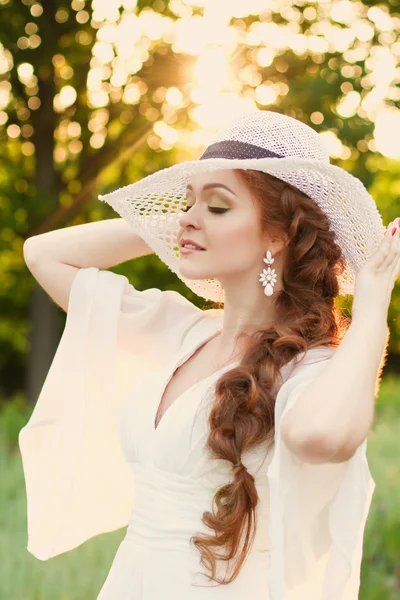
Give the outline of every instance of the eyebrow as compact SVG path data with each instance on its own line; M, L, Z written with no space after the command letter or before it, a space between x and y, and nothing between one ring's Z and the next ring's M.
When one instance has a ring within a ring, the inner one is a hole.
M208 183L210 184L205 184L202 189L205 190L215 187L219 187L223 188L227 190L236 196L236 194L229 188L223 184L219 183ZM193 187L189 184L187 186L187 190L189 190L193 191Z

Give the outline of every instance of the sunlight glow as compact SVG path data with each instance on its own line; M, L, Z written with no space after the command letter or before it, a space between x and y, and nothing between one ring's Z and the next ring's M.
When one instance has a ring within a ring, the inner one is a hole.
M144 116L154 127L146 142L155 150L173 148L186 152L206 144L224 120L256 108L279 107L281 97L291 93L291 53L304 59L304 69L340 89L335 106L330 107L343 121L357 116L375 124L375 138L360 139L356 145L359 150L373 149L391 157L400 157L400 151L395 148L399 130L399 111L392 106L399 103L400 20L384 2L371 6L358 0L327 0L311 3L288 0L172 0L157 0L139 9L137 0L92 0L92 17L86 0L72 0L56 9L55 18L61 24L73 19L81 25L70 43L92 44L87 83L87 102L91 112L88 124L91 148L100 148L120 128L129 127L136 114ZM55 160L62 162L79 153L83 126L74 115L77 93L73 85L78 69L62 46L52 58L59 90L53 101L54 110L64 117L56 133ZM31 50L42 44L39 18L44 10L35 0L23 0L30 14L17 36L18 62L15 67L24 91L24 105L14 107L23 126L20 132L10 123L6 133L13 139L26 134L24 120L29 120L30 112L40 107L38 80L30 60ZM0 75L6 75L0 84L0 125L9 121L5 109L15 100L8 74L13 67L13 55L0 44ZM340 132L328 131L322 135L331 157L346 159L351 152L340 140ZM196 131L180 131L181 115L187 109ZM309 116L316 126L324 122L323 104ZM120 119L109 119L108 106L119 109ZM25 155L31 152L30 142L25 141Z
M166 92L165 97L166 103L167 101L170 106L176 107L180 107L182 104L183 100L183 96L182 92L177 88L175 87L170 87Z
M390 107L379 111L375 120L375 126L374 137L377 151L390 158L396 159L400 159L400 152L398 140L400 139L400 110Z
M21 82L24 83L29 83L33 76L34 71L33 66L29 63L22 63L18 65L17 70L18 76Z
M3 47L1 43L0 44L0 75L6 73L12 69L13 65L13 58L11 52Z
M271 105L275 103L278 97L277 93L272 86L265 85L261 85L256 88L255 95L255 100L261 105Z
M349 158L351 154L350 149L345 146L337 136L334 131L326 131L319 134L321 139L325 145L331 158L340 158L342 159Z
M136 105L148 119L155 121L154 130L147 143L154 148L166 148L183 143L183 139L175 133L176 112L189 101L195 104L190 116L200 129L212 129L218 126L221 119L247 109L278 105L280 97L289 93L291 84L284 75L290 66L280 55L290 48L297 56L310 55L316 64L320 64L328 53L342 53L346 63L339 62L342 77L361 80L362 91L343 85L335 110L344 119L357 115L374 120L376 113L384 108L386 97L397 101L396 72L397 59L389 46L395 47L395 37L380 38L380 46L371 46L377 31L389 37L394 28L392 19L383 5L368 8L358 0L326 0L313 6L300 6L292 0L246 0L232 0L222 3L211 0L170 0L168 7L177 19L149 7L138 12L136 0L93 0L97 33L88 80L89 106L99 109L120 100L129 106ZM173 85L153 91L153 101L162 103L162 119L153 106L145 104L146 84L137 74L152 55L152 50L160 41L179 54L192 56L196 59L187 70L185 82L181 85ZM349 151L333 133L327 140L332 156L346 157ZM247 47L249 58L239 67L231 60L240 47ZM270 67L281 77L277 80L263 77L263 69ZM204 137L199 131L198 139L192 131L184 143L196 143ZM361 72L357 63L366 60L367 74ZM279 13L285 22L274 22L273 13ZM73 0L75 10L83 10L78 0ZM247 25L245 19L251 15L259 16ZM304 20L309 22L307 34L303 33ZM323 76L329 81L332 74L326 69ZM96 145L101 141L96 136L91 142ZM203 15L197 10L203 6Z
M76 101L77 95L75 88L71 86L67 85L67 86L62 87L59 93L55 95L53 103L54 109L58 112L62 112L66 107L70 106Z
M92 0L93 16L94 21L107 21L114 22L118 20L119 16L119 10L121 6L121 0L113 0L111 3L110 0Z
M15 139L19 137L21 132L20 128L19 126L15 124L12 124L8 126L7 131L7 135L11 138Z
M336 111L341 117L345 118L349 118L355 115L361 103L361 97L358 91L350 91L349 93L343 96L341 100L336 107Z
M228 120L238 114L257 109L256 103L251 98L242 98L235 94L231 93L219 94L212 98L206 103L197 107L193 111L193 117L202 129L216 129L226 120Z
M0 83L0 110L7 108L8 104L10 103L11 97L11 84L7 81L3 81L1 82Z
M209 47L199 57L196 65L193 70L192 74L194 82L206 92L206 90L210 92L224 89L224 87L231 83L231 75L228 70L226 53L222 47Z

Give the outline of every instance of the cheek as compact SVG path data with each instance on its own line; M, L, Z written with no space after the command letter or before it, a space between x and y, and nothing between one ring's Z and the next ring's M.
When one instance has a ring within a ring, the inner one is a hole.
M213 247L227 263L233 262L237 265L251 264L258 258L260 253L259 248L256 244L256 237L254 224L247 223L236 220L223 227L222 226L217 229L214 235Z
M225 228L220 228L219 239L233 248L238 248L243 251L245 249L250 247L250 244L254 244L256 239L255 236L255 229L253 223L247 223L245 219L241 218L238 218L233 221Z

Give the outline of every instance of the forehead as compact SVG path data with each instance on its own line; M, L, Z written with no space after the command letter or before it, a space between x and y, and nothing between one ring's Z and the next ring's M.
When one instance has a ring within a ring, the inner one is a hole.
M193 189L193 191L200 191L204 185L212 183L224 184L235 192L237 192L241 190L243 186L234 170L228 169L218 170L192 175L187 185Z

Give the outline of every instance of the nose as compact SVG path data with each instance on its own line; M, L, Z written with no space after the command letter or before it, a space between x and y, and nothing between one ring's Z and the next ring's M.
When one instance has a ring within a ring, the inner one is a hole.
M196 229L200 228L199 227L199 217L198 217L196 212L195 211L195 206L191 207L189 211L184 213L179 217L178 222L182 230L189 228L187 227L191 225Z

